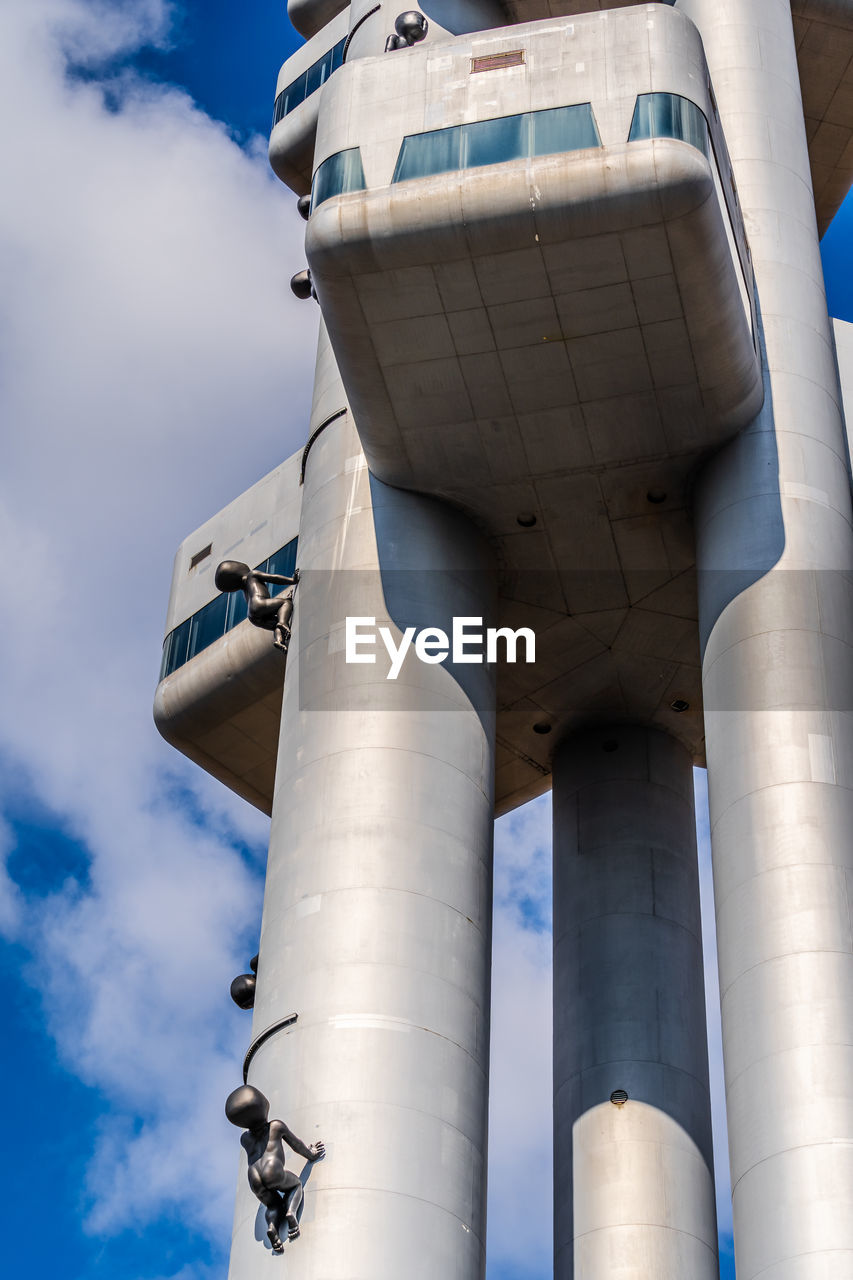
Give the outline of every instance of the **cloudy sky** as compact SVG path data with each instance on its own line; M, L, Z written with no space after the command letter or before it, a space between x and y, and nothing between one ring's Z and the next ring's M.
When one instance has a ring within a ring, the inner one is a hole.
M6 1000L4 1195L13 1227L3 1243L11 1273L79 1280L209 1280L224 1276L236 1166L234 1135L221 1113L245 1047L246 1020L227 1000L228 983L253 951L259 927L266 822L168 749L154 731L151 715L173 551L185 534L304 443L315 335L287 283L305 261L294 200L266 169L265 138L278 66L297 44L280 0L4 0L0 24L4 196L0 208L0 412L4 443L0 536L16 586L3 594L0 645L4 687L0 748L0 955ZM498 823L497 860L490 1280L546 1280L550 1275L549 1014L550 807L546 797ZM853 207L840 215L827 238L827 269L834 312L853 318L849 281ZM520 1227L508 1210L510 1189L521 1168L528 1183L527 1213ZM721 1228L730 1228L725 1177L721 1177Z

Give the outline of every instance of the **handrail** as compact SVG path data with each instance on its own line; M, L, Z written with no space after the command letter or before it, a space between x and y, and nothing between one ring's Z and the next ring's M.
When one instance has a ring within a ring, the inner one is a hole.
M345 41L342 56L342 64L345 63L348 51L352 40L355 34L362 25L381 8L381 4L377 4L363 15L355 24L350 31Z
M243 1069L243 1076L244 1084L247 1083L248 1071L252 1060L260 1047L276 1033L281 1030L296 1023L298 1017L298 1013L292 1013L272 1024L259 1034L251 1043L244 1058Z
M331 415L322 422L310 436L304 448L301 461L300 485L304 484L307 460L310 450L318 437L329 425L347 412L347 407L345 406Z

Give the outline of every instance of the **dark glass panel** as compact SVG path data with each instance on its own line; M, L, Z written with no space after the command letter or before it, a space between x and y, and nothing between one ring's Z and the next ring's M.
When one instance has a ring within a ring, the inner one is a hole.
M268 559L267 566L267 571L284 576L292 576L296 565L297 539L294 539ZM278 594L287 588L284 587L276 587L271 584L271 594Z
M319 88L324 81L327 69L326 64L326 59L324 58L310 66L306 74L306 81L304 97L308 97Z
M665 137L686 141L708 156L709 146L707 123L701 109L686 98L668 93L656 93L638 96L628 141Z
M331 156L319 166L315 174L312 189L312 211L325 201L335 196L349 192L364 189L365 183L359 148L351 148Z
M405 137L401 147L392 181L394 183L455 170L461 167L461 149L462 127L454 127Z
M343 53L346 39L341 39L333 48L331 52L331 72L337 69L342 65L343 59Z
M288 112L292 111L304 101L308 93L308 79L311 68L303 74L290 86L288 93L288 101L287 108Z
M223 635L226 629L226 621L228 600L225 594L221 594L193 615L188 650L188 658L193 657Z
M533 136L532 154L541 156L600 146L600 139L590 104L586 103L531 113Z
M525 114L480 121L462 126L462 168L480 167L527 157L530 152L529 134L530 130L529 115Z
M170 632L166 637L164 641L159 678L161 682L166 676L171 673L170 660L174 632Z
M274 108L273 127L287 114L298 106L324 83L335 69L341 66L345 40L341 40L277 96Z
M247 602L245 597L242 592L235 592L230 594L226 624L226 631L237 625L247 618Z
M171 642L169 654L167 675L171 673L187 661L188 643L192 619L187 619L170 633Z

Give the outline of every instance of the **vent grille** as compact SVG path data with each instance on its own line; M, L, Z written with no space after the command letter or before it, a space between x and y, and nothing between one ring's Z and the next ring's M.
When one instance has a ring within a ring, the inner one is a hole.
M209 544L191 557L189 569L192 570L200 563L210 555L212 550L212 544Z
M471 58L471 73L483 72L510 66L520 65L524 63L524 50L520 49L512 51L481 56Z

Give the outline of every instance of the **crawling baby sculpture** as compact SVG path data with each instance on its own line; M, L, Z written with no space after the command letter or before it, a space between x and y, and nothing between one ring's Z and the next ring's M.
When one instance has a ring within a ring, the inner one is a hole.
M286 654L290 641L295 587L299 580L298 569L291 577L252 569L246 563L234 561L223 561L217 567L214 579L217 589L225 593L241 591L246 599L248 620L256 626L274 631L274 646ZM267 584L282 585L288 588L280 595L272 598Z
M274 1252L281 1253L284 1247L279 1231L283 1223L287 1224L289 1240L295 1240L300 1234L297 1214L303 1199L303 1188L299 1177L285 1168L284 1142L311 1163L325 1155L324 1142L318 1141L310 1147L295 1136L281 1120L268 1120L269 1102L261 1092L252 1086L244 1085L233 1091L226 1101L225 1110L228 1121L247 1130L240 1139L248 1158L248 1179L251 1190L266 1207L267 1234Z

